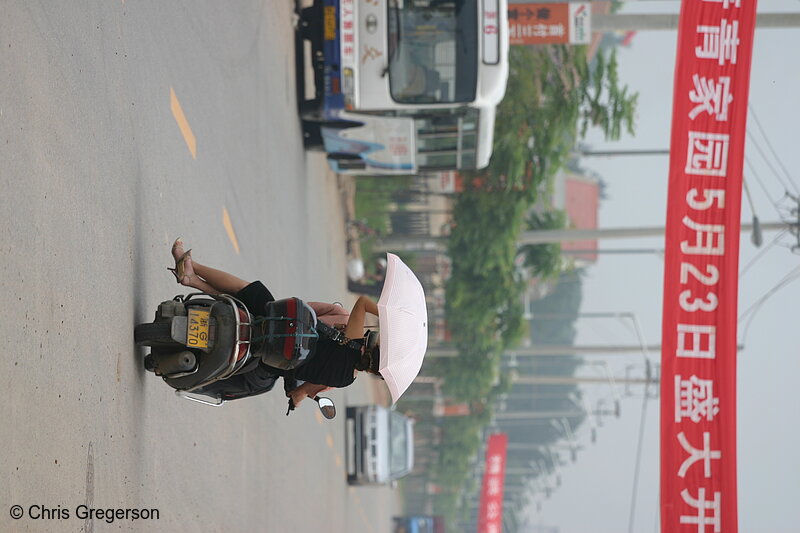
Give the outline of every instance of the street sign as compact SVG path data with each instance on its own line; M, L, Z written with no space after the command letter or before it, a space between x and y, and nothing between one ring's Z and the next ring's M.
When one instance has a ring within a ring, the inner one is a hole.
M508 15L510 44L553 44L557 43L588 44L591 36L591 11L589 2L572 2L570 3L543 3L509 4Z

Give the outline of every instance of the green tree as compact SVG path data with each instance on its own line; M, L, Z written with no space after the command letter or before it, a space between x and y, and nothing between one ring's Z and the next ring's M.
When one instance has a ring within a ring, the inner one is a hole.
M509 54L510 75L505 99L497 110L493 156L488 169L465 176L466 189L455 202L448 251L453 263L452 273L445 287L447 319L459 357L443 358L430 365L430 371L445 377L445 393L461 400L488 401L499 373L501 353L518 339L523 326L521 300L523 281L516 274L517 240L530 207L571 155L576 140L592 126L599 127L609 139L619 138L623 128L632 133L637 98L618 83L616 53L601 52L593 63L586 61L586 47L544 46L532 48L513 46ZM435 501L435 509L449 515L454 512L458 493L469 473L469 462L478 446L478 431L485 422L484 417L466 417L447 422L440 460L430 475L447 488ZM552 275L562 267L558 245L542 245L523 248L529 266L539 275ZM538 227L564 227L564 213L547 213L532 216L527 222ZM571 322L558 325L558 333L569 336L573 332Z
M559 243L545 243L543 244L528 244L520 247L520 253L525 256L525 265L531 269L534 276L550 279L558 276L563 269L564 263L561 253L561 247ZM528 216L526 223L528 230L551 229L557 229L566 227L567 221L566 213L560 209L542 212L532 211Z
M638 93L629 94L628 86L620 85L616 50L600 50L591 63L586 56L586 48L582 46L553 45L542 47L511 47L509 54L510 73L505 97L497 111L493 157L487 172L486 183L498 188L532 190L545 177L552 174L565 163L577 138L585 136L590 126L598 127L609 140L619 139L623 128L632 135L638 98Z
M627 86L620 87L616 49L609 52L599 51L594 62L589 63L584 55L575 56L575 66L578 70L581 82L578 89L582 92L580 113L582 118L580 134L584 137L589 126L599 127L607 139L619 140L623 126L630 135L634 134L634 122L638 93L628 94Z
M455 360L441 362L440 371L447 376L446 389L449 394L464 400L484 398L496 375L499 356L510 341L519 337L522 322L520 300L521 282L515 275L516 242L528 203L523 192L510 190L487 190L471 188L463 193L454 207L455 226L448 242L448 252L453 261L452 274L446 285L446 306L448 326L452 333L461 356ZM480 216L476 217L476 213L494 213L494 218L489 221Z

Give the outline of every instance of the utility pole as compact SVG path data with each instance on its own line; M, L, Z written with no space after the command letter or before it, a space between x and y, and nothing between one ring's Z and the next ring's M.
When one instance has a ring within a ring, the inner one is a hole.
M525 245L602 239L623 238L658 237L664 235L665 227L629 227L627 228L580 229L561 229L528 231L522 232L517 242L519 246ZM762 231L777 231L794 225L782 221L758 224ZM741 225L741 232L751 231L755 228L753 224L746 223Z
M605 248L601 249L575 249L563 250L561 251L562 255L591 255L596 254L603 255L610 254L631 255L636 254L663 255L665 251L661 248Z
M588 377L566 376L520 376L515 379L513 383L524 384L547 385L564 385L593 384L604 384L608 382L607 377ZM659 378L637 378L629 377L622 379L615 378L615 383L630 384L644 384L659 385Z
M559 411L519 411L495 413L494 418L497 422L504 421L529 421L539 419L573 418L582 416L603 414L608 416L615 413L612 411L605 411L597 410L592 412L588 412L581 410L561 410Z
M627 228L580 229L561 229L528 231L522 232L517 242L517 246L562 242L623 238L659 237L664 235L665 227L629 227ZM399 237L393 236L382 240L376 244L376 250L393 251L445 251L446 237L421 236L417 237ZM777 231L787 229L794 229L798 228L798 223L780 221L757 224L761 231ZM754 230L754 225L749 223L742 223L741 232L747 232Z
M647 150L649 149L631 150L583 150L579 149L578 152L582 157L595 156L630 156L653 155L669 155L670 151L669 149L655 149Z
M679 14L607 14L593 13L591 24L593 32L670 30L678 30ZM756 28L800 28L800 13L794 12L786 13L756 13Z
M510 442L506 445L508 450L533 451L538 451L549 447L546 445L540 444L522 443L518 443Z
M639 345L578 345L574 346L568 345L539 345L528 347L518 348L505 352L503 356L532 356L572 356L580 354L587 355L625 353L642 353L643 349L653 353L660 353L662 345L649 345L643 347ZM442 347L431 347L426 350L426 357L456 357L460 354L456 348Z

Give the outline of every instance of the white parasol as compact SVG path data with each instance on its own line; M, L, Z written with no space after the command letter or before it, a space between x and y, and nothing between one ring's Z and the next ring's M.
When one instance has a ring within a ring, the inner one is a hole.
M378 304L380 333L380 372L390 391L394 403L418 376L427 347L428 334L426 301L422 285L413 272L396 255L388 253L384 285Z

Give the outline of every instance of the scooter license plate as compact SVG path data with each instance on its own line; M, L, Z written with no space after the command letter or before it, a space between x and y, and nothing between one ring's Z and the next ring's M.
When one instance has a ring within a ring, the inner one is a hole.
M206 310L194 309L189 309L188 314L187 339L186 345L190 347L199 348L207 348L209 335L209 318L210 312Z
M335 40L336 34L336 6L324 6L324 39L330 41Z

